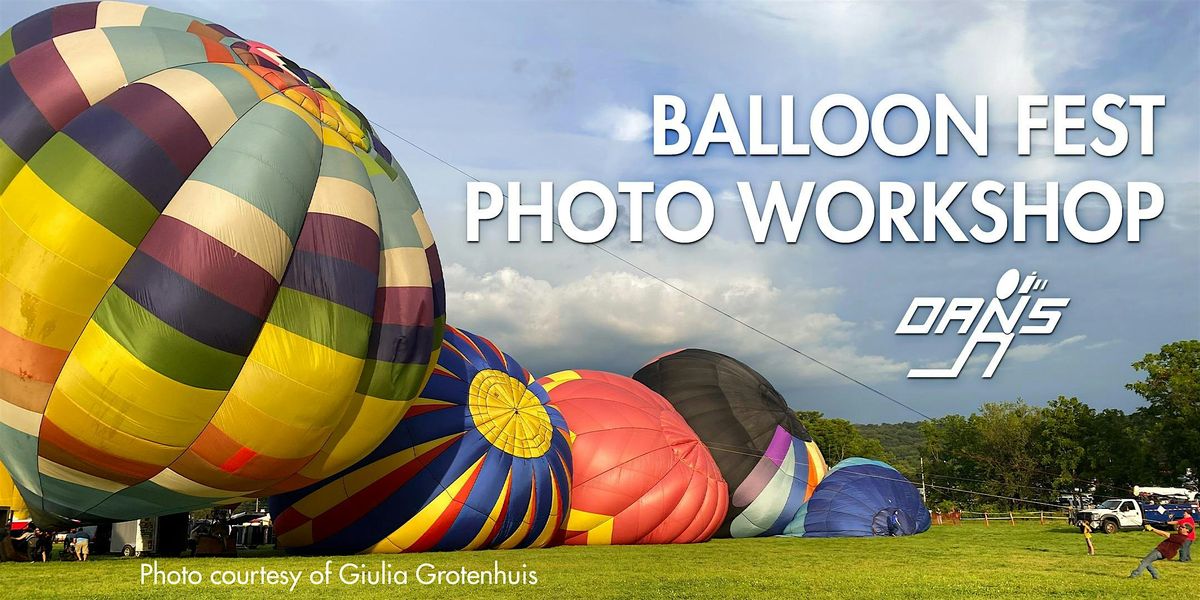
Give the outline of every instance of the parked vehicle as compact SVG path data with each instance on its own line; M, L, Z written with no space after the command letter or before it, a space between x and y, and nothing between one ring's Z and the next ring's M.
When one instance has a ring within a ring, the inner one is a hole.
M1108 499L1094 508L1076 512L1076 522L1089 522L1092 529L1111 534L1123 530L1141 529L1146 525L1166 529L1168 522L1180 519L1187 513L1192 513L1194 518L1200 520L1200 510L1195 503L1169 503L1141 502L1133 498Z
M1059 506L1077 511L1082 509L1089 508L1093 505L1093 498L1091 494L1075 494L1063 493L1054 502Z
M157 519L141 519L127 522L113 523L109 547L109 553L119 554L125 557L139 557L153 553L155 548Z
M271 518L267 512L245 512L232 515L229 520L233 536L238 547L251 549L274 543L274 538Z

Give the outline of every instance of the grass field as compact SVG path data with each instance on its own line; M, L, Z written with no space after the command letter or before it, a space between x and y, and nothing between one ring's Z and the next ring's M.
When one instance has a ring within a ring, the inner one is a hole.
M1081 535L1066 526L992 524L991 528L978 524L936 527L925 535L903 538L851 539L785 539L720 540L692 546L568 547L543 550L440 553L386 557L334 557L334 580L326 586L309 583L307 571L324 571L327 558L290 557L259 550L238 559L157 559L160 570L190 569L199 572L206 582L196 586L156 586L139 582L143 560L106 558L86 563L0 564L0 596L15 598L155 598L170 597L235 598L426 597L483 598L516 597L583 598L667 597L674 598L1145 598L1195 598L1200 578L1200 563L1158 563L1163 579L1126 580L1128 574L1160 538L1142 531L1095 537L1098 556L1087 557ZM416 567L426 562L441 570L492 570L496 561L501 569L537 571L536 587L485 585L423 585L416 580ZM262 569L304 571L304 578L291 593L282 585L216 586L207 581L214 571L258 572ZM345 563L364 563L378 571L381 559L394 571L409 571L407 586L347 585L337 582L337 569Z

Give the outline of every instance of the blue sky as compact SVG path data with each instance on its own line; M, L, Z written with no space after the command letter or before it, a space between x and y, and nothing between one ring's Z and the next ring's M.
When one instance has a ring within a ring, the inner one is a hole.
M717 195L717 227L704 241L684 247L649 235L645 244L630 245L619 229L605 247L930 415L970 412L984 402L1022 398L1037 405L1065 393L1099 408L1135 409L1140 402L1122 386L1137 377L1128 364L1169 341L1200 336L1200 4L1189 2L985 4L922 2L686 3L248 2L159 2L155 5L208 18L276 49L327 79L371 118L484 180L569 183L583 178L604 181L697 179ZM732 354L764 372L796 406L862 422L913 420L916 416L772 344L604 255L559 236L554 243L507 244L503 224L484 225L484 242L465 243L465 177L384 134L419 192L447 266L449 321L492 338L539 375L570 367L630 373L651 357L671 348L696 345ZM767 244L754 245L734 191L739 179L761 186L774 179L790 182L853 179L871 188L879 181L1106 181L1122 188L1126 180L1154 180L1167 192L1164 214L1143 226L1141 243L1081 244L1063 234L1063 242L973 244L881 244L874 238L845 247L819 240L811 213L799 244L785 245L776 231ZM801 117L823 94L853 93L870 106L887 94L905 91L930 102L941 91L968 110L973 94L991 95L991 153L984 159L956 147L949 157L933 156L931 147L910 158L891 158L870 147L852 157L733 157L718 149L703 157L653 157L645 129L655 92L684 96L697 120L714 92L727 93L744 120L746 95L795 94ZM901 338L891 334L913 295L985 296L1009 267L1038 271L1051 281L1048 292L1073 298L1055 335L1018 340L993 379L978 378L983 365L974 364L957 380L907 381L906 370L955 357L963 338ZM1167 107L1159 109L1155 157L1052 157L1044 136L1030 157L1017 157L1010 109L1019 93L1096 94L1167 94ZM51 4L8 1L0 13L3 28Z

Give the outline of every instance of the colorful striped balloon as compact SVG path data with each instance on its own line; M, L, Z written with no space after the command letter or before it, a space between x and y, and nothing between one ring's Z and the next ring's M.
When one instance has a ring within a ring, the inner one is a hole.
M280 547L303 553L383 553L540 547L548 545L563 522L570 505L572 456L566 423L557 408L548 405L548 394L517 362L485 338L448 326L436 369L423 393L385 442L360 463L333 478L302 490L272 497L270 505Z
M298 487L326 478L362 458L389 434L432 371L444 326L444 291L436 248L412 186L364 117L321 79L268 47L201 19L124 2L94 2L56 7L28 18L0 36L0 458L37 508L63 516L121 520L185 510Z
M572 446L573 468L572 506L563 530L564 543L571 545L601 545L691 543L707 541L720 526L728 509L728 488L710 452L687 423L664 398L629 377L599 371L573 370L556 373L538 380L550 395L552 405L564 414L574 439Z

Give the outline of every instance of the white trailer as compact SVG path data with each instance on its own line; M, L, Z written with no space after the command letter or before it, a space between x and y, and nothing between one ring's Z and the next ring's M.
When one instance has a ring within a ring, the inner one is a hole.
M157 519L149 518L113 524L109 547L109 552L128 557L139 557L153 553L156 545Z

